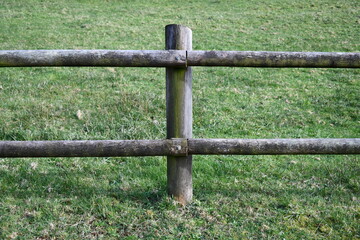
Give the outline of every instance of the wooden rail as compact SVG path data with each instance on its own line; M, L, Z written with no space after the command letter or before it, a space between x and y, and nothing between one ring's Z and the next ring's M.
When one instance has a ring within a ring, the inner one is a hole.
M2 50L0 53L0 67L48 67L52 66L83 67L177 67L200 66L217 66L240 67L271 67L280 68L284 67L319 68L360 68L360 53L342 52L280 52L258 51L202 51L180 50L97 50Z
M192 155L294 155L335 154L360 154L360 138L346 139L338 139L176 139L154 140L95 140L73 141L0 141L0 157L16 158L19 157L118 157L141 156L161 156L184 157Z
M166 67L167 140L116 140L94 141L0 141L0 157L99 157L122 156L168 156L167 163L168 193L184 205L192 200L192 156L197 154L206 155L220 154L225 155L253 155L306 154L360 154L360 138L344 139L192 139L192 66L264 67L300 67L323 68L360 68L360 53L330 52L264 52L242 51L192 51L192 34L189 28L179 25L169 25L165 27L166 50L16 50L0 50L0 67L58 67L62 66L79 67Z

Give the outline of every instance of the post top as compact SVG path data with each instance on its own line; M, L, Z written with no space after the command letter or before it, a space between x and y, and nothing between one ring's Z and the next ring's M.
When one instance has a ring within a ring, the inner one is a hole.
M186 29L190 31L192 30L188 27L184 25L178 24L169 24L165 26L165 29L172 28L179 28Z
M191 29L185 26L176 24L170 24L165 27L165 40L166 38L165 49L168 50L192 50L192 33Z

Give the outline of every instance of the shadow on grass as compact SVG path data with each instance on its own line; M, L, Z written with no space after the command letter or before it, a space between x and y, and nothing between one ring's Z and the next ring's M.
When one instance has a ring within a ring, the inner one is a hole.
M258 169L251 167L249 162L232 165L213 165L205 171L210 171L210 175L197 176L194 173L194 199L203 202L216 201L220 198L225 198L247 202L255 201L261 198L272 198L274 202L292 198L309 199L315 196L326 199L337 198L350 198L358 193L359 187L353 179L357 179L359 168L357 161L349 159L341 164L335 161L324 170L323 165L311 166L305 171L301 165L282 166L282 161L274 167L267 167L261 171L267 173L267 178L261 177ZM91 164L81 169L74 167L70 169L66 166L67 162L64 162L64 166L51 163L45 171L30 168L25 164L15 164L20 167L15 169L0 168L0 191L3 199L8 197L18 199L40 198L47 199L75 198L85 202L95 198L107 198L114 199L120 202L130 202L143 207L161 208L164 202L171 202L166 193L166 181L156 173L152 175L144 175L136 171L116 169L111 167L94 172L94 168ZM153 167L153 162L149 160L146 164L142 163L144 168L141 172L147 172L146 167ZM302 173L299 175L294 175L278 170L280 168ZM244 170L243 174L233 170L235 166ZM217 169L216 173L211 173L211 169ZM127 175L131 177L122 177Z
M33 171L20 171L20 173L14 174L8 171L0 170L0 190L2 198L9 197L14 199L23 200L31 198L58 199L65 198L74 198L81 200L88 201L95 198L114 198L121 202L131 201L141 205L155 205L167 197L166 188L166 183L160 183L156 186L130 186L126 188L120 186L122 185L109 179L104 178L100 176L95 176L88 172L83 172L75 173L75 171L56 171L49 173L44 173Z
M161 209L165 201L169 200L166 190L166 183L162 182L157 185L141 186L130 186L124 189L119 183L113 183L108 179L104 179L98 176L92 181L86 181L94 176L87 172L74 173L73 171L69 171L45 173L24 171L19 174L12 174L6 171L0 171L1 180L0 183L2 198L12 197L19 200L33 198L56 199L76 198L81 201L89 201L95 198L108 198L115 199L120 202L129 202L145 208L150 207L156 209ZM221 198L225 198L237 200L243 200L245 204L255 200L258 198L272 198L280 202L276 208L282 208L282 203L284 199L294 198L303 199L316 196L327 199L334 197L344 198L345 192L350 193L357 190L349 188L335 191L333 186L319 186L316 188L299 188L295 186L282 186L274 184L266 184L254 180L254 185L248 187L246 183L228 184L226 188L220 185L217 188L214 182L203 183L202 186L195 186L194 191L194 199L202 202L217 201Z

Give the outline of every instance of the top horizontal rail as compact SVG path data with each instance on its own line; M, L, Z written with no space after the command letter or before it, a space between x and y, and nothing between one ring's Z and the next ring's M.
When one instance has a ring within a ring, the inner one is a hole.
M360 53L340 52L282 52L260 51L194 51L188 53L187 64L190 66L218 66L241 67L266 67L285 68L289 67L312 68L360 68Z
M8 50L2 50L0 53L0 67L49 67L54 66L58 67L62 66L83 67L181 67L186 65L186 51L170 50Z
M259 51L195 51L173 50L0 50L0 67L49 67L53 66L92 67L176 67L199 66L217 66L240 67L267 67L282 68L286 67L303 68L360 68L360 53L352 52L281 52Z

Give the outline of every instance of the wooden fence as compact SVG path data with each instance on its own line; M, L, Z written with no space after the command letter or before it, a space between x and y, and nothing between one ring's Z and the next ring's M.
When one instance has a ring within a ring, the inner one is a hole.
M167 138L163 140L135 140L71 141L0 141L0 157L94 157L117 156L167 156L167 163L168 193L184 205L192 199L192 156L197 154L218 155L263 155L270 154L274 155L285 154L360 154L360 138L344 139L192 139L192 66L264 67L300 67L323 68L360 68L360 53L288 52L212 51L192 51L192 33L189 28L179 25L169 25L165 27L166 50L153 51L113 50L20 50L0 51L0 67L35 67L66 66L79 67L83 66L124 67L166 67L166 98L167 120Z

